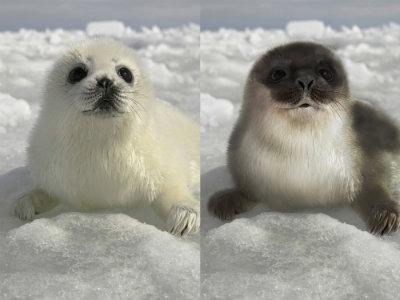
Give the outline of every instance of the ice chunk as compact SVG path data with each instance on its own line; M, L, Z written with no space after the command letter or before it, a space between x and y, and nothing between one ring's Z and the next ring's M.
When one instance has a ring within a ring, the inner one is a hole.
M231 120L233 115L234 109L233 104L229 101L225 99L221 99L215 98L208 94L201 94L201 122L202 126L209 127L217 127Z
M125 30L125 27L123 23L118 21L101 21L97 22L92 22L88 23L86 27L86 31L89 36L99 35L103 35L120 37L124 34Z
M324 35L325 31L325 26L323 22L315 20L306 20L302 21L294 21L288 22L286 26L286 30L289 36L293 37L306 38L320 38Z
M5 132L8 126L14 127L21 122L28 120L31 116L31 110L29 104L24 100L20 99L16 99L11 96L7 94L0 93L0 132Z
M374 74L367 66L365 63L353 62L352 60L348 59L344 59L344 65L348 73L348 78L349 76L350 81L355 87L362 88L369 86L373 81L381 82L383 81L383 77L378 74Z

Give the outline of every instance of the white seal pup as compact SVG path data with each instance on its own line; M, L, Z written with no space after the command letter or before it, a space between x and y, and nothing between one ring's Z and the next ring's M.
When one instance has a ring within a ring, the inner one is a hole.
M297 42L272 49L262 56L255 64L250 72L245 90L241 113L230 139L228 150L228 165L236 186L232 189L218 192L212 196L208 204L209 210L222 219L230 219L236 214L246 211L256 203L263 201L272 209L284 211L302 208L352 205L362 216L372 233L385 234L396 231L399 226L400 198L400 135L398 126L386 115L373 106L351 98L345 71L339 59L326 47L315 43Z
M167 228L172 234L181 235L197 232L200 226L199 203L191 194L199 186L199 127L170 105L155 98L149 83L139 66L133 50L116 41L101 38L86 41L69 50L57 61L49 74L40 115L31 135L28 150L28 164L36 189L20 198L15 209L16 215L22 219L32 219L34 215L47 210L59 202L66 202L82 211L90 211L117 207L130 208L140 201L148 202L159 216L166 221Z

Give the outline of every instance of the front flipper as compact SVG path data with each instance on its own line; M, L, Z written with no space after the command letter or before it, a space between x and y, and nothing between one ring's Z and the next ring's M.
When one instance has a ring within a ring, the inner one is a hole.
M182 204L178 204L173 206L170 211L166 224L167 225L167 229L171 234L176 235L183 235L196 233L199 231L200 223L199 211L199 207L195 208L187 205Z
M29 192L21 196L17 201L14 211L15 214L19 219L31 221L35 216L37 214L47 211L51 209L57 205L57 201L52 197L51 197L46 193L41 190L37 189Z
M208 203L208 210L222 220L232 220L235 215L245 212L252 208L256 205L256 202L250 200L240 191L236 189L226 189L228 190L223 190L216 193L211 197Z
M400 206L398 202L390 196L388 192L384 189L379 187L369 188L360 194L353 205L365 221L371 233L379 235L391 234L397 231L400 225Z
M400 224L399 211L388 207L376 207L371 214L371 218L369 222L370 231L374 234L381 234L381 235L393 233L398 230Z
M166 227L167 231L174 235L181 236L198 233L200 226L200 212L199 201L194 200L189 190L185 187L174 185L169 185L167 189L166 187L159 196L152 202L152 206L155 211L166 223Z

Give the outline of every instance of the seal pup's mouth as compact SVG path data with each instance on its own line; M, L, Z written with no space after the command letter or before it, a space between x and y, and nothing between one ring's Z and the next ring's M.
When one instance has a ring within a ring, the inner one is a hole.
M116 117L121 115L125 113L117 108L119 107L114 103L114 102L106 100L99 100L92 109L84 110L83 113L85 115L91 115L107 117L107 116L112 117Z
M321 109L321 106L322 104L315 101L308 95L303 95L300 100L290 105L291 106L286 109L292 110L296 110L301 111L317 110Z
M302 101L291 108L293 109L301 110L310 109L320 109L320 104L316 103L312 101L305 101L307 102Z
M300 108L306 108L311 106L311 105L307 103L304 103L299 106L297 107Z
M112 117L118 117L124 114L125 113L113 107L97 107L99 108L95 108L88 110L83 111L82 113L87 116L93 116Z
M88 115L93 115L107 117L107 116L112 117L120 116L121 115L125 113L120 108L120 106L119 93L114 90L110 90L112 91L106 91L94 104L92 108L83 111L83 114Z
M320 94L316 94L313 89L309 90L292 89L291 91L290 89L284 93L279 94L274 100L278 107L282 109L288 110L307 111L320 110L326 102L320 97L316 97Z

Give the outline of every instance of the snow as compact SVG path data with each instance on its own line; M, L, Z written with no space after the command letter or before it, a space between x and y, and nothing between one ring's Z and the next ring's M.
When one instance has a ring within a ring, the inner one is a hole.
M344 59L343 62L346 69L349 77L352 78L352 83L354 87L361 88L367 88L375 82L382 83L384 82L384 77L380 74L376 74L364 63L360 63L354 62L348 59Z
M0 277L2 298L40 298L44 295L49 299L90 299L137 299L160 298L166 294L172 298L195 298L197 285L199 280L199 272L198 249L193 245L157 229L153 226L142 223L124 214L103 214L85 215L77 213L66 213L56 217L40 219L9 231L5 238L4 250L10 254L0 259L2 270Z
M209 127L217 127L222 125L231 119L233 115L234 109L233 104L229 101L225 99L217 99L208 94L201 94L201 122L202 128Z
M7 94L0 93L0 132L4 133L6 132L6 128L10 127L14 127L21 122L26 121L31 117L31 112L29 104L24 100L20 99L16 99L11 96Z
M361 299L365 298L376 299L393 299L400 294L400 266L399 262L400 250L395 244L381 241L368 233L323 214L287 214L270 212L260 214L252 218L240 218L209 233L202 249L207 254L204 265L204 294L212 298L237 299L245 295L249 299Z
M206 208L207 199L216 191L233 186L225 164L227 141L239 111L246 76L253 62L266 50L281 44L297 40L310 40L324 44L334 50L343 61L349 77L353 97L377 104L395 118L400 119L400 68L400 25L395 24L363 29L357 26L335 30L318 21L293 21L283 29L264 29L260 28L243 30L223 29L202 32L201 42L202 144L201 188L202 222L201 246L202 296L206 299L397 299L400 292L400 233L385 237L377 237L369 234L362 220L350 208L318 209L284 214L270 211L261 204L251 211L239 216L231 223L222 222L209 214Z
M156 27L134 30L120 23L96 23L88 24L87 31L67 31L62 29L39 31L25 29L15 32L0 32L0 294L2 299L156 299L164 298L179 299L197 299L199 294L200 259L198 235L190 238L177 238L164 231L164 223L148 208L143 207L127 211L120 210L91 213L79 213L68 207L57 207L52 211L44 214L30 224L16 219L12 213L16 198L31 188L29 172L25 167L25 149L30 130L37 117L46 72L52 63L65 47L92 34L108 34L110 29L114 36L135 49L155 88L156 96L177 106L193 119L199 122L199 26L195 24L166 29Z

